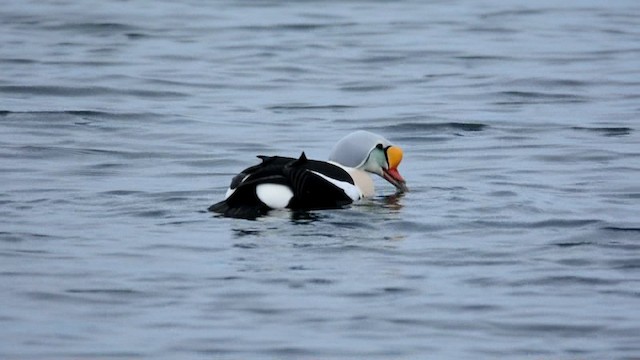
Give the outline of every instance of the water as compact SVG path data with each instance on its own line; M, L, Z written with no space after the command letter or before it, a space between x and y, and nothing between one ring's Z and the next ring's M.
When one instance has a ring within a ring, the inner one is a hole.
M640 5L634 1L601 2L417 1L312 1L174 2L4 1L0 16L0 218L0 356L4 359L112 358L321 359L404 359L429 358L640 359L640 200L640 95ZM325 159L336 140L356 128L382 133L406 151L400 170L412 191L398 198L387 183L376 180L378 197L346 209L296 214L277 212L256 221L219 218L203 210L221 198L233 174L257 161L256 154L296 156L303 150L312 158Z

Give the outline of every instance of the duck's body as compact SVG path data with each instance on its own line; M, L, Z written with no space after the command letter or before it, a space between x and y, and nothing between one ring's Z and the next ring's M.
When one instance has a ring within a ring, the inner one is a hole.
M365 197L373 196L374 188L369 172L379 174L403 191L407 190L403 180L396 168L403 156L400 149L391 145L387 140L377 135L359 130L343 139L334 148L328 162L307 159L304 153L298 158L274 156L258 156L263 160L260 164L247 168L233 178L224 200L209 207L209 211L217 212L229 217L254 218L263 215L272 209L324 209L339 208ZM357 163L358 156L362 160ZM385 165L379 165L384 160Z

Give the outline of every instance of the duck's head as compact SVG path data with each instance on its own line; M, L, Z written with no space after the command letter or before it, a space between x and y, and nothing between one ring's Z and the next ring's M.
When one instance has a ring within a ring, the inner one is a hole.
M388 140L381 136L364 130L360 130L352 133L341 139L334 147L328 160L336 162L344 166L360 169L379 175L396 187L399 191L404 192L408 191L405 181L398 171L397 168L401 161L403 156L402 150L398 147L391 144Z

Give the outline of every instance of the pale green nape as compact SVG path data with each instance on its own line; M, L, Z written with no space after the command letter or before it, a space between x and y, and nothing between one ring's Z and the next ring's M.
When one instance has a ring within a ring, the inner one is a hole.
M362 167L364 170L381 175L382 175L382 169L387 169L388 165L387 164L386 156L384 150L377 147L373 147L375 148L370 152L369 156Z

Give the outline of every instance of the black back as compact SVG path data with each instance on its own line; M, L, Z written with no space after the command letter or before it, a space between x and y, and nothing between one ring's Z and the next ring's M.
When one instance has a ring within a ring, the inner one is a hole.
M269 208L259 200L256 194L256 186L267 183L285 185L291 188L294 194L287 207L293 209L300 209L304 210L338 208L351 203L352 199L345 194L343 190L315 173L319 173L336 180L354 184L353 180L349 174L341 168L326 162L307 159L304 153L297 159L288 157L272 156L274 157L258 156L263 162L244 170L233 178L230 187L236 191L226 199L209 207L209 211L221 213L226 216L253 219L267 213Z

